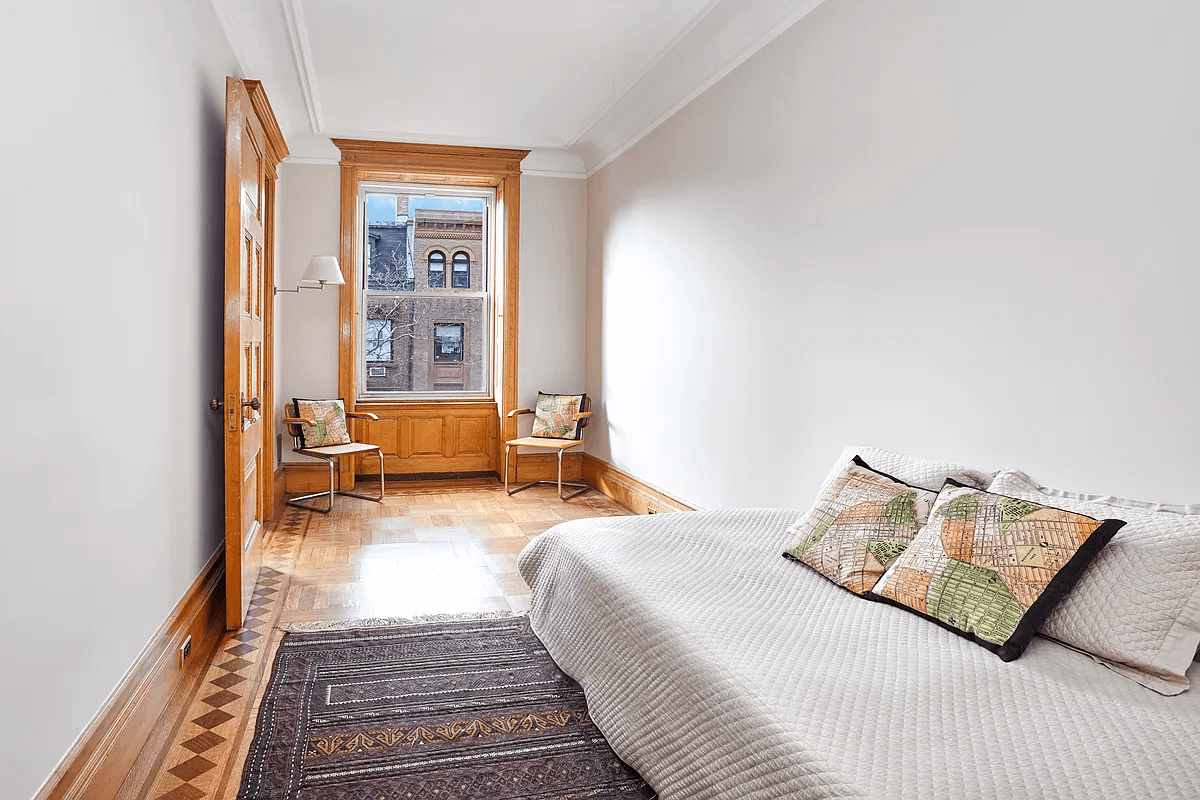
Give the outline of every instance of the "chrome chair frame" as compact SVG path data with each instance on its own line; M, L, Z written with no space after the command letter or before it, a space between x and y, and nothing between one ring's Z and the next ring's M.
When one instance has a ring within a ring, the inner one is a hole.
M330 482L328 491L321 491L287 499L286 504L326 514L332 510L335 495L353 497L382 503L385 493L384 457L380 446L356 442L351 442L355 449L348 452L332 453L319 452L325 448L306 448L302 446L302 436L295 435L299 425L316 425L314 421L301 418L286 417L281 421L291 427L294 437L293 452L309 457L325 460L329 467ZM357 492L340 490L340 471L336 468L341 458L374 451L379 460L379 470L380 488L377 496ZM346 412L346 418L378 420L377 414L369 413L360 413ZM323 496L327 498L324 508L305 502ZM348 445L333 445L334 449Z
M507 494L512 495L538 484L557 485L559 499L564 501L583 493L592 487L584 482L562 481L562 461L565 451L583 445L582 432L592 414L591 410L582 410L574 415L573 419L578 422L583 422L580 426L580 438L576 440L559 440L546 438L546 442L570 442L570 444L557 444L552 446L557 450L557 481L541 480L532 481L509 489L509 456L511 448L520 446L538 447L538 444L530 444L522 439L509 440L505 445L505 458L504 481ZM522 415L536 413L530 409L515 409L507 414L508 418L516 418ZM518 481L519 455L513 470L513 479ZM573 492L563 495L563 486L575 488ZM590 408L590 397L587 404Z

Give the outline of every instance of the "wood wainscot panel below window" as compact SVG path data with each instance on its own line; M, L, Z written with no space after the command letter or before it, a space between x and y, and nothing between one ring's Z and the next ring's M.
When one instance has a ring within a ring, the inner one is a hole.
M356 410L379 415L379 421L356 421L355 439L381 445L384 453L386 473L393 475L438 473L493 472L499 437L499 421L495 401L476 402L386 403L358 403ZM355 473L362 478L370 478L375 461L368 463L360 458L355 464Z

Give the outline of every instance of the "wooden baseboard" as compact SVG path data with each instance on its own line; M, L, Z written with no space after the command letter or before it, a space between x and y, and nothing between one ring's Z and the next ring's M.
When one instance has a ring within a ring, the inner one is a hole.
M510 469L516 469L510 475L510 481L515 484L538 480L557 480L557 455L553 453L522 453L511 457L512 463ZM562 477L564 481L580 481L582 478L583 452L569 452L564 454ZM503 481L503 472L500 477Z
M286 508L285 497L286 488L284 464L280 463L275 469L274 478L273 504L271 520L280 520Z
M284 492L291 494L307 493L326 490L329 484L329 468L324 462L284 462L280 465L284 475Z
M200 574L136 660L103 707L36 795L34 800L109 800L115 797L173 694L199 660L203 660L224 632L224 548L223 544L206 564ZM181 664L180 647L189 634L192 638L191 654L186 665Z
M582 467L583 480L607 496L638 514L690 511L699 509L666 493L628 474L605 461L589 453L584 453Z
M282 476L282 488L278 493L280 507L284 503L283 492L296 494L322 491L328 489L328 468L323 462L285 462L280 465ZM525 482L535 480L555 480L557 475L557 456L552 453L522 453L512 458L517 467L516 475L511 478L515 482ZM583 477L583 453L566 453L563 458L563 481L580 481ZM432 479L431 474L421 474L422 479ZM372 476L365 473L362 478L368 481ZM503 472L498 477L503 481Z

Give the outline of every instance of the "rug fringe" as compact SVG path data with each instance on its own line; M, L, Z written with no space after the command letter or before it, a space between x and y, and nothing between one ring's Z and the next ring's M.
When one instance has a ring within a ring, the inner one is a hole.
M275 628L289 632L316 632L346 630L361 628L387 628L458 621L500 619L523 616L525 612L516 612L509 610L489 610L472 612L425 614L408 617L380 617L325 621L302 622L279 624Z

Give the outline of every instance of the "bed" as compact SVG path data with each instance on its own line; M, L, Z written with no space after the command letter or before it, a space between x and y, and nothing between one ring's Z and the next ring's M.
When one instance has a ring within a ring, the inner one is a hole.
M578 520L561 524L532 541L520 556L520 570L532 588L531 623L555 660L584 687L593 718L618 755L641 773L665 800L720 798L1200 798L1200 689L1167 696L1148 689L1085 655L1039 636L1011 663L908 612L852 595L818 574L780 557L799 510L759 509ZM1193 663L1186 677L1200 678L1200 668Z

